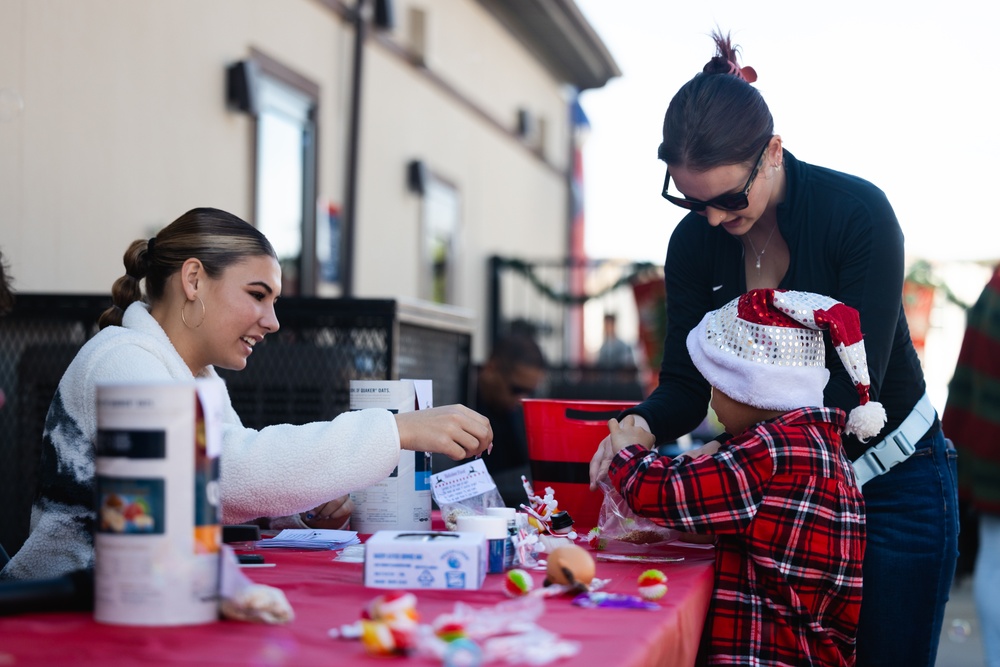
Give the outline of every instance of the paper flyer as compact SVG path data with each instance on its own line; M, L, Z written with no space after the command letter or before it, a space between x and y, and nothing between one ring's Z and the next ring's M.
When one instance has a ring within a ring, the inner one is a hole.
M424 452L401 451L399 464L386 479L350 494L355 507L351 519L351 529L368 535L380 530L426 530L430 528L432 503L430 486L431 456ZM350 383L350 410L357 410L373 408L384 409L397 413L433 407L432 380L367 381L354 379Z
M143 626L199 625L217 620L221 532L218 476L224 386L220 380L199 380L188 382L98 386L96 457L97 520L95 536L95 620L102 623Z

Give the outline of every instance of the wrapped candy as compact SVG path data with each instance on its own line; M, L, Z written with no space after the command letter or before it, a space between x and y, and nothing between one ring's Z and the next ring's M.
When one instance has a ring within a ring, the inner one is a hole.
M442 614L434 620L433 624L434 634L439 638L447 642L453 642L459 639L467 637L466 620L457 616L450 614Z
M415 647L419 616L416 611L416 598L412 593L393 591L374 598L363 611L360 623L360 639L367 650L374 655L386 655L405 654Z
M643 572L639 577L637 583L640 596L644 599L652 601L662 598L667 593L667 577L663 572L657 569L650 569Z
M534 588L534 581L530 574L526 571L520 568L516 568L508 571L504 584L504 590L507 596L513 598L527 595Z

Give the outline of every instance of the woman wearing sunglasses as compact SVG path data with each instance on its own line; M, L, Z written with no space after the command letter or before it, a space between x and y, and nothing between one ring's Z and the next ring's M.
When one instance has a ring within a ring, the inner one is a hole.
M865 498L867 522L863 599L857 643L857 665L933 665L957 554L957 524L954 452L945 440L936 414L926 397L923 373L913 346L901 304L904 269L903 234L884 192L863 179L803 162L784 149L765 101L752 84L758 77L752 68L739 66L730 37L716 34L717 55L675 94L666 112L659 154L667 168L662 194L667 201L688 211L670 237L665 265L668 329L658 387L643 403L625 413L665 443L693 430L705 416L711 389L692 363L685 344L686 335L706 313L755 288L777 288L821 293L859 310L871 378L872 399L883 403L889 417L880 434L866 443L846 436L844 442ZM845 369L830 365L831 377L824 394L825 405L849 411L859 405L859 395ZM606 471L611 455L609 438L604 440L591 462L591 487Z

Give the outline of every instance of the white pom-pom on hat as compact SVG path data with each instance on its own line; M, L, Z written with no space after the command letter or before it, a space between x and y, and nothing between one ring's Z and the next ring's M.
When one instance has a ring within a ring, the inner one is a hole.
M883 406L880 402L869 401L852 410L849 416L844 433L850 435L855 435L860 441L865 442L879 433L887 421L887 415Z

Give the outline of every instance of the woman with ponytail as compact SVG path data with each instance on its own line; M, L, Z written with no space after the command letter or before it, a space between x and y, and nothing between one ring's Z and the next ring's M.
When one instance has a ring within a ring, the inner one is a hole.
M235 216L209 207L187 212L150 239L133 241L123 256L126 273L113 284L113 304L100 318L101 331L83 346L61 379L46 418L39 495L33 507L30 536L0 574L6 578L49 578L93 566L96 405L96 386L101 383L153 382L217 377L214 366L238 371L245 367L255 345L279 328L273 306L281 291L281 272L272 246L257 229ZM385 410L364 410L342 414L331 421L300 425L275 425L257 431L243 426L226 396L224 409L221 477L222 521L229 524L276 516L288 527L339 528L351 511L345 494L380 481L393 471L402 449L440 453L457 460L482 453L493 440L488 420L472 410L456 405L395 415Z
M711 389L692 363L685 340L705 314L758 287L819 293L859 310L870 375L870 399L884 405L888 421L873 424L874 438L845 437L843 442L865 500L867 541L863 566L863 596L857 634L857 665L933 665L957 555L956 460L928 398L920 362L911 341L903 309L904 246L901 228L883 191L861 178L803 162L784 148L764 99L753 84L759 74L752 68L740 65L729 36L715 33L716 56L675 94L666 112L658 155L667 165L661 196L687 212L670 237L665 264L667 332L658 389L623 417L666 443L693 430L705 417ZM831 378L824 392L824 404L851 413L863 400L846 369L828 361ZM777 641L760 623L748 622L737 627L746 647ZM591 462L591 484L604 477L613 455L609 437L601 443ZM731 656L732 664L745 664L746 656ZM717 634L730 632L731 628L715 628Z

